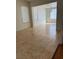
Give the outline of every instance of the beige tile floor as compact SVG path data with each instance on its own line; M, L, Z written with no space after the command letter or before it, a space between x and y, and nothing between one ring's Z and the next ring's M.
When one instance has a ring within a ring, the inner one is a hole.
M38 26L33 28L25 29L21 31L16 32L16 59L51 59L55 51L57 46L62 40L61 41L59 35L61 34L56 33L56 25L54 24L47 24L43 26Z

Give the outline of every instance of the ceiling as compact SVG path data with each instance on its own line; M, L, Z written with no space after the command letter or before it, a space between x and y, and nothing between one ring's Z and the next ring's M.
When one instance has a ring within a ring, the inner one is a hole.
M26 0L31 2L40 1L57 1L55 0Z
M25 1L31 2L31 6L35 6L45 4L51 3L57 1L55 0L27 0Z

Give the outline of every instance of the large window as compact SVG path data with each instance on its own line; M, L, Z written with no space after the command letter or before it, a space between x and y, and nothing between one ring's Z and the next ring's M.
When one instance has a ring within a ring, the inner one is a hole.
M47 8L46 11L46 22L49 23L56 23L57 13L57 8L55 7L50 7L52 8Z
M56 20L57 12L57 8L51 8L50 15L50 19L52 20Z

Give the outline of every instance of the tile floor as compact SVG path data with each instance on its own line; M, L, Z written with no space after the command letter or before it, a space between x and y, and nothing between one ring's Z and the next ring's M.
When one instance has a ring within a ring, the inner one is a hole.
M56 33L56 25L54 24L45 24L47 25L42 26L44 25L40 26L38 26L33 28L25 29L21 31L16 32L16 59L51 59L55 51L57 46L62 40L59 39L61 39L59 35L60 35L60 33Z

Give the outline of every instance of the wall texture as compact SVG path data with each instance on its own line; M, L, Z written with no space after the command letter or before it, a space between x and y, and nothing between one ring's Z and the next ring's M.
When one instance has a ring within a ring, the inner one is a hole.
M25 6L29 7L28 3L24 0L16 0L16 31L19 31L24 29L30 27L30 22L26 23L24 23L22 22L21 13L21 6Z

